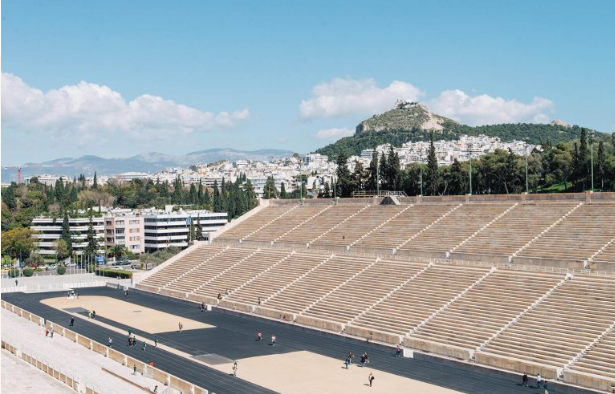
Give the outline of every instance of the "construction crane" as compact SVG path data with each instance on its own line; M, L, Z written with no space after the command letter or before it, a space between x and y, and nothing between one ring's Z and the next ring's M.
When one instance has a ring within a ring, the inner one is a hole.
M72 165L60 164L27 164L29 165L13 166L2 166L3 169L10 169L17 168L18 184L21 183L21 172L22 168L46 168L67 167L72 167Z

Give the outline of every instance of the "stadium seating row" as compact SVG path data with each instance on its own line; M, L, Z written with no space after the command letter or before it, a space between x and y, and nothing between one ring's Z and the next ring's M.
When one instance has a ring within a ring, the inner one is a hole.
M216 243L285 247L343 253L380 255L384 258L392 256L417 256L491 262L514 262L525 265L555 266L578 269L615 270L615 203L592 204L576 201L560 202L521 203L517 202L457 203L390 205L350 204L328 205L316 204L270 206L216 238Z
M229 308L394 344L402 343L412 348L521 372L540 373L547 378L561 376L563 370L592 374L607 380L615 378L613 352L615 344L615 278L540 272L428 262L417 262L352 255L219 245L199 247L145 279L138 287L147 290L193 300L203 300ZM502 207L485 210L484 217L506 216L517 207ZM357 214L369 208L353 206ZM403 212L401 207L389 219Z

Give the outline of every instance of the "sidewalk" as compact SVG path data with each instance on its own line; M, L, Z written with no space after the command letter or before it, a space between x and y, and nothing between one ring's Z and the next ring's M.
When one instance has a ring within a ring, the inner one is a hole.
M0 391L5 393L18 394L44 393L49 394L75 394L72 389L24 361L16 357L6 350L2 348L1 359L1 386Z
M22 318L2 308L1 314L2 320L2 339L15 345L19 349L51 365L67 374L83 384L83 388L92 386L98 392L109 393L144 394L158 386L158 393L174 394L178 391L169 388L154 380L143 376L139 373L133 376L131 369L81 346L59 335L50 338L46 337L44 328ZM141 387L136 387L113 375L113 373L125 379ZM114 373L105 372L103 368Z

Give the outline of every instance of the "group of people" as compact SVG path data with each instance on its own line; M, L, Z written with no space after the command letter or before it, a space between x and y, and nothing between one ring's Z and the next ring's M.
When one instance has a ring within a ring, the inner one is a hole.
M46 328L45 333L46 337L48 337L53 338L54 332L54 328L52 327L48 327L50 328Z
M536 383L536 388L541 388L541 384L545 394L548 394L548 388L549 384L547 380L543 380L540 374L540 373L535 377ZM522 378L522 383L524 387L529 387L529 379L527 373L524 373L523 377Z

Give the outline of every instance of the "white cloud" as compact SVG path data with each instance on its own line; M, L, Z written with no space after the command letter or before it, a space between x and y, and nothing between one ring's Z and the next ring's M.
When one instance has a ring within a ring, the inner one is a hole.
M146 94L127 102L119 93L105 86L84 82L45 92L27 85L21 78L9 73L2 73L2 110L3 126L18 131L36 132L42 134L47 138L69 140L80 145L94 141L99 142L110 140L111 136L136 140L150 139L155 140L167 140L172 137L186 135L196 132L212 131L232 127L249 117L249 110L245 109L232 112L206 112L155 96Z
M475 125L528 122L537 123L545 123L549 121L555 109L553 102L545 98L536 97L529 103L524 103L499 97L493 97L485 94L476 96L471 96L460 90L448 90L440 93L438 97L426 103L434 113L454 119L464 124Z
M411 84L400 81L393 81L388 87L380 88L373 79L356 80L349 78L335 78L329 83L321 83L313 88L313 97L307 100L303 100L299 106L301 119L306 120L318 118L329 118L350 115L369 115L385 111L391 108L397 99L416 101L425 93Z
M328 129L323 129L317 132L315 136L317 139L321 139L326 140L333 139L337 140L343 137L351 136L356 132L350 129L344 128L330 128Z

